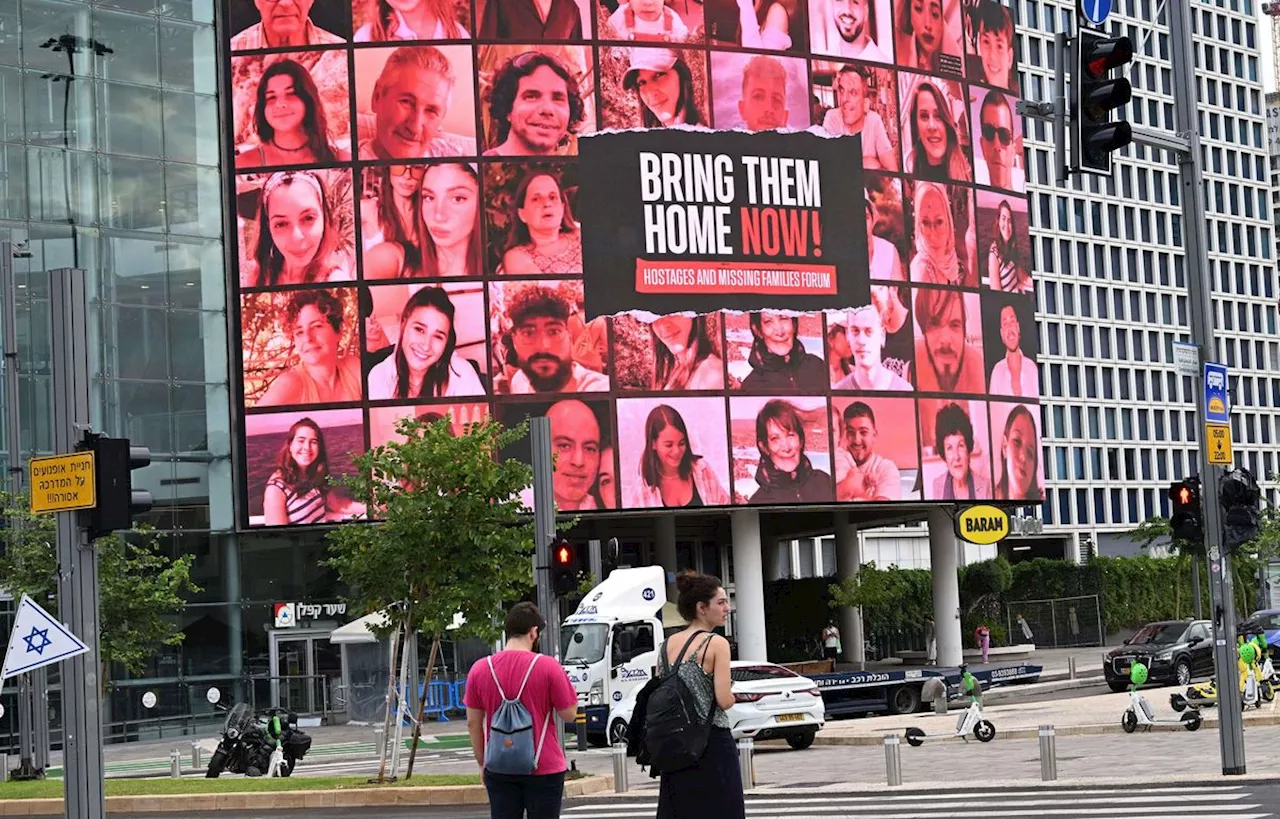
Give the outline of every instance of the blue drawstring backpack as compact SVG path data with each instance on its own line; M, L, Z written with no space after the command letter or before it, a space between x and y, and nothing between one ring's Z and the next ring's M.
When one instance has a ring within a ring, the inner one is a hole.
M503 690L493 665L492 657L488 657L488 665L502 701L491 721L485 751L485 770L496 774L515 775L532 775L537 767L550 718L550 709L546 715L535 747L532 716L527 708L520 700L533 670L542 655L534 654L515 698L510 700Z

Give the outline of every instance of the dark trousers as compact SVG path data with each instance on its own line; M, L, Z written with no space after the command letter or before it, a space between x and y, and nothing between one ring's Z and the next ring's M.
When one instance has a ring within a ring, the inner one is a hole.
M526 776L495 774L485 771L483 777L489 800L491 819L560 819L565 773Z

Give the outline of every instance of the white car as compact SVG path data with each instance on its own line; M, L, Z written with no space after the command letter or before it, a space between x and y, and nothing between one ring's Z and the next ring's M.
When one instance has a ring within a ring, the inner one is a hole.
M727 712L734 740L749 737L759 740L770 739L785 739L792 749L801 750L810 747L825 721L825 706L815 682L779 665L747 661L733 661L731 665L732 691L736 702ZM626 740L627 731L639 689L635 688L623 699L611 708L608 720L608 736L611 744Z

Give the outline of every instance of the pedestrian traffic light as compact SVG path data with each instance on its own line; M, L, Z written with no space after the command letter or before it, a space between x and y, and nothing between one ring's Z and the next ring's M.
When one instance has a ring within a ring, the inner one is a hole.
M578 557L577 552L567 539L560 539L552 544L552 557L554 565L553 584L556 595L560 597L565 597L572 593L578 586Z
M1243 468L1235 468L1224 474L1220 489L1220 502L1223 512L1223 544L1227 551L1234 551L1257 537L1260 529L1260 505L1261 495L1257 482L1249 471Z
M1082 28L1075 44L1076 61L1073 70L1071 123L1073 132L1072 147L1072 167L1076 170L1107 175L1111 175L1111 153L1129 144L1132 140L1131 125L1125 121L1112 119L1112 112L1128 103L1133 95L1129 79L1113 75L1133 59L1133 47L1129 37L1110 37Z
M1193 477L1171 484L1169 491L1171 507L1170 525L1174 539L1198 546L1203 545L1203 515L1201 502L1200 481L1198 477Z
M133 490L131 471L148 466L152 462L148 447L132 446L128 438L111 438L94 433L87 433L78 449L94 452L96 506L89 512L88 531L91 540L119 531L132 529L135 517L150 511L153 501L150 491Z

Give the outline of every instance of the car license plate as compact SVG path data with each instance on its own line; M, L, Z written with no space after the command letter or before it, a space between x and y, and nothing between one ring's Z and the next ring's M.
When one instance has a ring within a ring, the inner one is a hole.
M800 722L804 720L804 714L800 713L790 713L788 714L784 714L778 715L777 720L780 722Z

